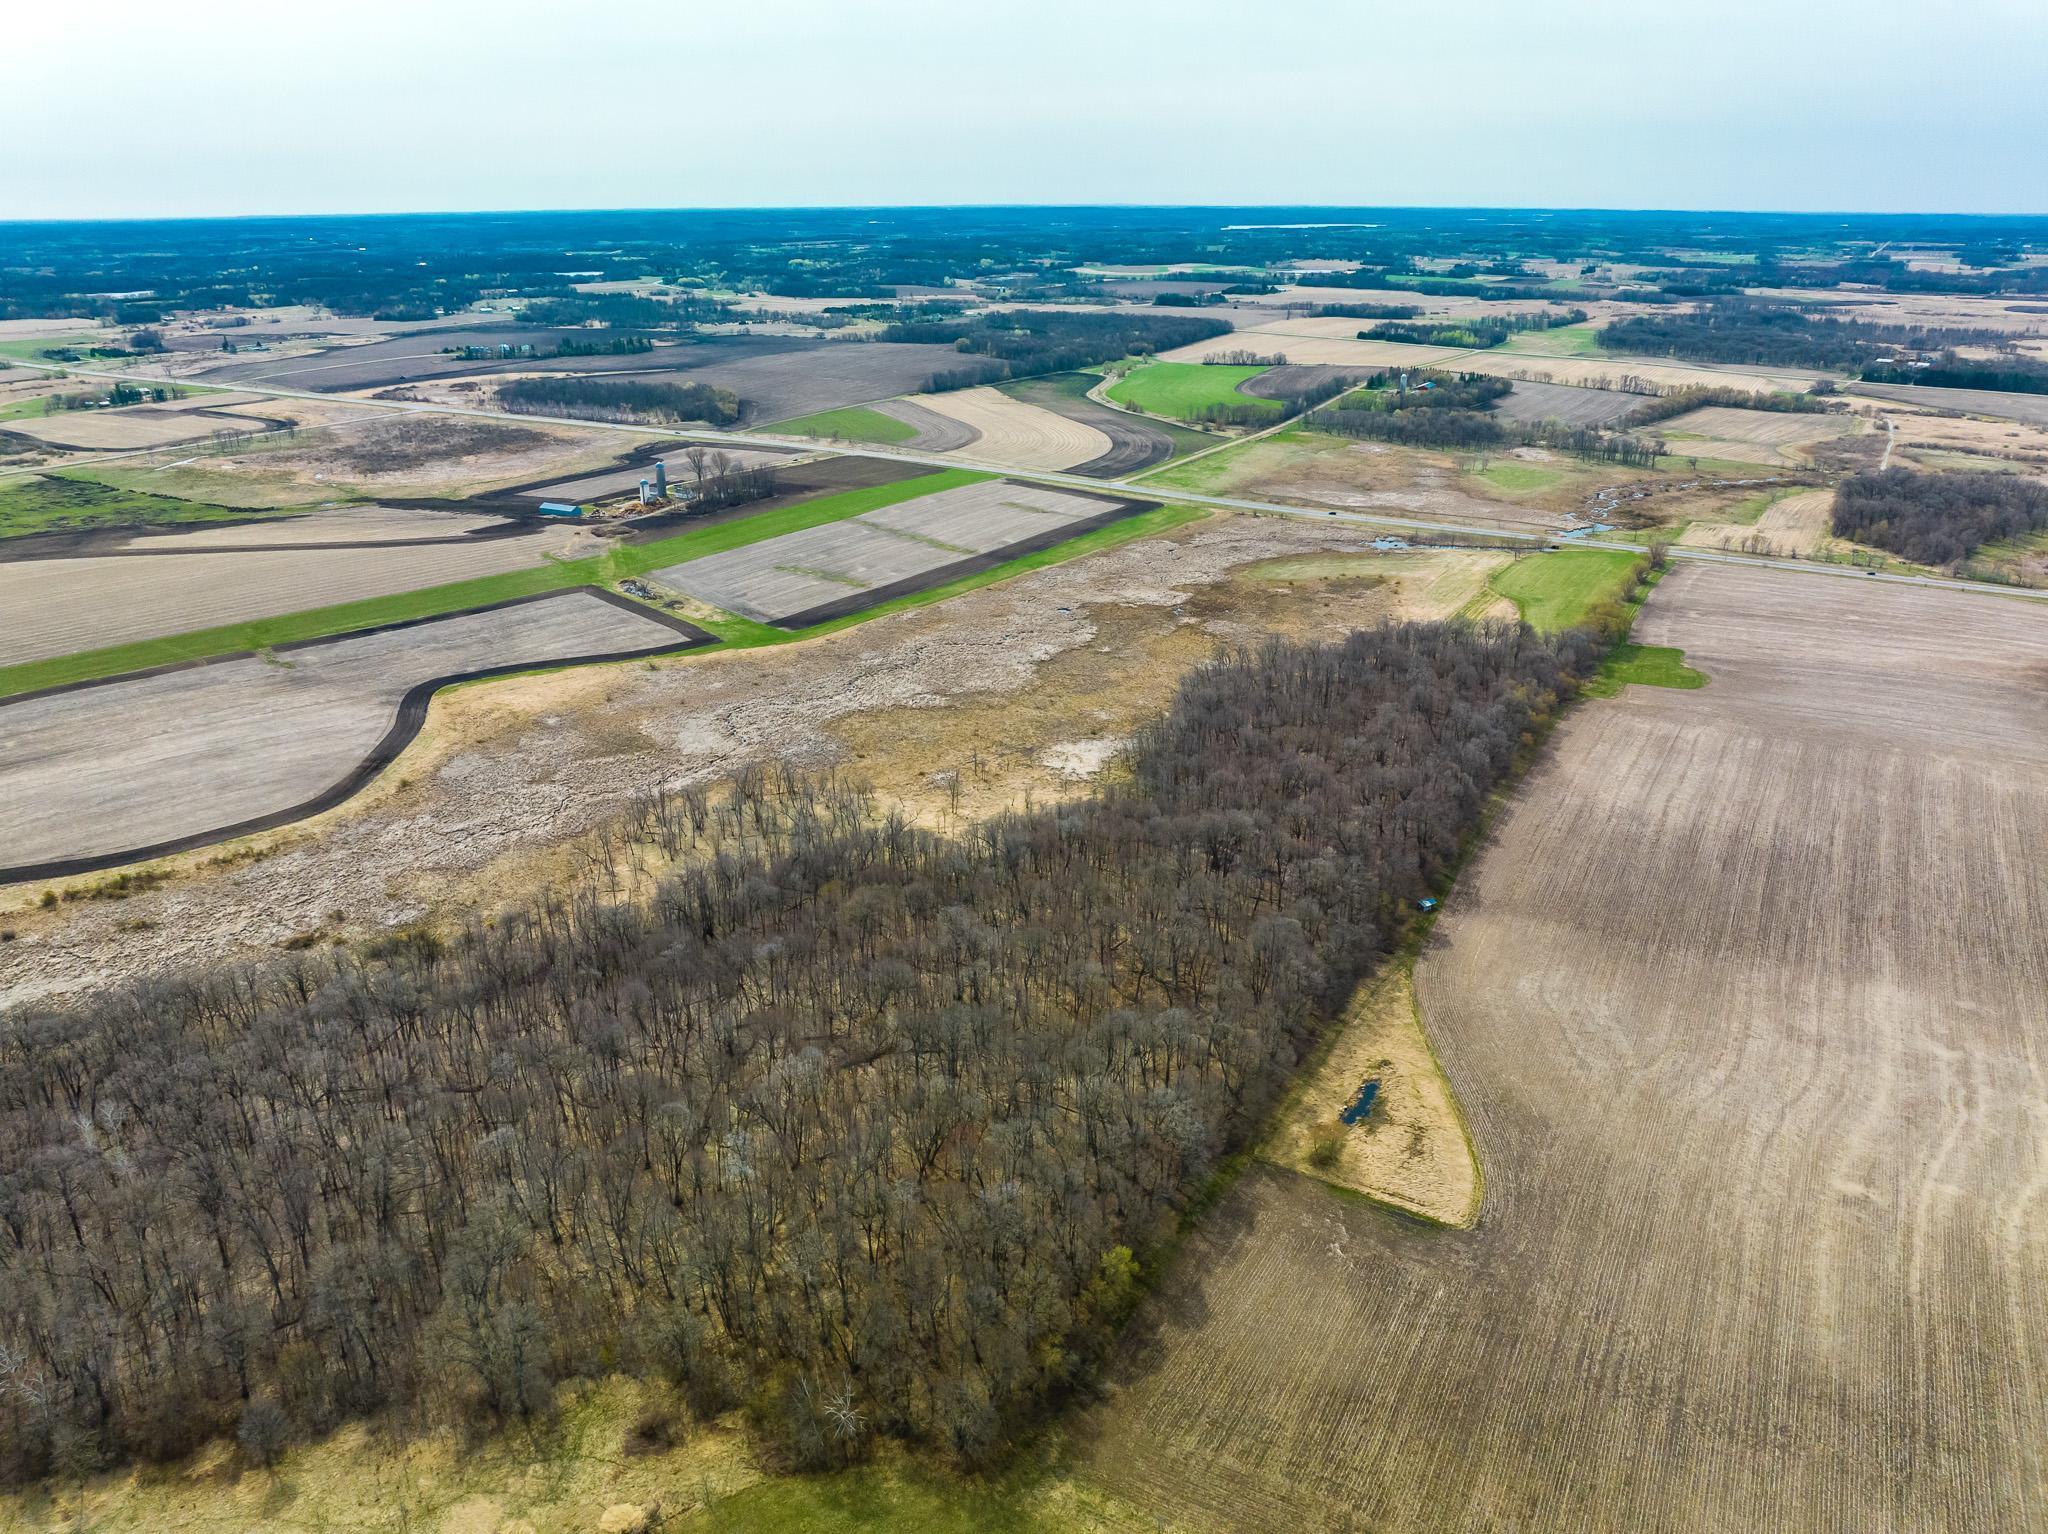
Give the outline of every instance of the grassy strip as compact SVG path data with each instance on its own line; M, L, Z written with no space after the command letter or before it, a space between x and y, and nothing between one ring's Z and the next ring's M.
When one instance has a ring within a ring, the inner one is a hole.
M557 560L520 570L0 668L0 697L188 660L331 635L584 584L607 584L669 565L990 478L980 473L955 469L810 500L580 560Z
M1191 363L1153 362L1133 370L1105 391L1111 399L1148 413L1184 419L1210 406L1261 408L1262 412L1278 419L1284 408L1280 403L1238 392L1238 385L1269 370L1263 367Z
M1705 686L1708 680L1706 674L1687 666L1682 648L1663 646L1646 646L1621 641L1614 646L1603 663L1600 673L1585 689L1589 696L1614 697L1625 685L1634 684L1690 690Z
M898 444L909 441L917 435L916 427L867 406L851 406L774 423L764 429L777 434L885 444Z

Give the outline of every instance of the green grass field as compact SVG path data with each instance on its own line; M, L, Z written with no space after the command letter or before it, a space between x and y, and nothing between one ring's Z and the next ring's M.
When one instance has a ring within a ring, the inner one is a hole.
M79 349L100 343L91 332L77 334L17 339L0 341L0 358L36 362L48 360L51 353L66 350Z
M1706 686L1707 675L1686 665L1683 649L1665 646L1645 646L1624 642L1615 646L1603 663L1600 674L1587 688L1589 695L1606 697L1614 696L1626 685L1633 684L1689 690Z
M1621 600L1639 555L1621 550L1569 549L1524 556L1495 573L1490 582L1494 590L1514 603L1524 621L1543 633L1558 632L1581 625L1593 607L1602 600Z
M914 426L866 406L851 406L774 423L761 429L769 433L881 444L896 444L909 441L918 434Z
M64 475L11 477L0 480L0 539L58 530L81 530L109 526L170 525L233 520L251 513L223 506L114 487L98 481ZM271 508L264 513L271 515L294 508Z
M15 400L0 406L0 421L33 417L40 417L49 413L45 406L50 395L34 395ZM53 388L52 393L58 392Z
M1568 476L1562 468L1512 459L1490 460L1484 468L1472 468L1468 476L1496 491L1507 495L1530 494L1544 491L1564 482Z
M1151 362L1133 370L1105 391L1112 400L1152 414L1185 420L1207 407L1261 407L1261 412L1278 418L1284 408L1278 403L1238 392L1237 385L1268 370L1262 367L1183 363Z
M1596 357L1603 354L1597 340L1597 326L1591 322L1536 331L1525 331L1512 336L1498 350L1505 353L1559 357Z

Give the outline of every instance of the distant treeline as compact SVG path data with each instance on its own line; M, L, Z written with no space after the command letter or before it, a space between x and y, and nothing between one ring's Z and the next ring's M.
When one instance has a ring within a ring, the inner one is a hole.
M1560 291L1543 285L1397 273L1382 269L1362 268L1354 272L1322 271L1300 273L1294 280L1301 286L1409 291L1427 297L1474 298L1491 302L1520 301L1558 301Z
M644 335L615 335L610 337L598 336L588 340L566 336L559 342L552 355L563 357L579 356L644 354L653 351L654 342Z
M1846 402L1819 395L1782 392L1757 393L1726 386L1688 386L1667 391L1647 400L1629 414L1629 425L1640 426L1670 419L1705 407L1724 407L1780 413L1834 413L1846 410Z
M520 324L564 328L597 325L644 329L676 329L734 318L730 305L694 296L670 298L627 293L572 294L536 300L525 305L515 317Z
M732 424L740 419L740 403L735 393L700 383L604 378L563 377L512 380L498 387L497 400L505 408L515 412L583 417L590 419L671 423L702 422L717 425Z
M842 1463L893 1437L985 1462L1047 1401L1079 1384L1139 1295L1139 1263L1259 1128L1325 1025L1402 933L1405 911L1448 875L1492 792L1599 657L1590 633L1544 638L1517 624L1390 625L1321 646L1275 644L1200 669L1130 750L1128 773L1096 795L940 839L832 780L742 769L727 795L658 792L603 844L586 887L478 921L453 942L401 932L372 952L305 952L267 967L163 977L69 1005L27 1004L0 1027L0 1477L10 1482L187 1452L237 1428L252 1455L370 1413L485 1424L545 1418L559 1381L623 1370L667 1382L705 1419L741 1407L772 1450L804 1467ZM668 869L644 904L613 903L643 858Z
M886 327L879 336L883 341L951 345L964 354L987 357L1002 364L1001 377L1020 377L1078 369L1132 355L1147 355L1230 333L1228 322L1192 316L1164 315L1134 309L1105 312L1058 310L1017 310L907 321Z
M1950 353L1929 365L1915 368L1892 366L1868 366L1860 374L1865 381L1938 387L2048 394L2048 364L2017 356L1992 362L1964 360Z
M1711 362L1856 370L1898 350L1936 350L1955 344L1995 342L2002 338L1990 332L1880 325L1811 313L1799 306L1743 300L1723 300L1689 311L1623 317L1608 324L1598 333L1601 346L1611 351Z
M1424 311L1420 306L1409 304L1359 303L1340 303L1334 304L1318 303L1312 306L1315 317L1335 317L1386 320L1404 320L1419 317Z
M1359 338L1402 342L1411 344L1478 349L1500 346L1516 334L1580 323L1589 318L1585 310L1573 308L1512 315L1459 318L1419 324L1394 322L1380 324L1359 332Z
M1884 472L1852 475L1837 484L1831 523L1835 535L1888 551L1915 562L1943 566L1959 564L1982 545L2048 529L2048 485L2019 474L1995 472L1921 473L1893 468Z

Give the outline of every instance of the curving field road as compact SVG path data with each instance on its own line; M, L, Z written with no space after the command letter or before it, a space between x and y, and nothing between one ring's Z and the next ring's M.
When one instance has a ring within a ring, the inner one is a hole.
M1254 1171L1185 1248L1126 1363L1120 1399L1102 1415L1092 1473L1158 1512L1215 1529L2013 1531L2048 1529L2048 765L2048 614L2034 607L1729 567L1688 566L1658 590L1637 637L1680 647L1714 679L1703 692L1633 688L1572 715L1460 888L1416 979L1433 1040L1469 1114L1487 1189L1476 1231L1436 1231L1345 1201L1276 1168Z

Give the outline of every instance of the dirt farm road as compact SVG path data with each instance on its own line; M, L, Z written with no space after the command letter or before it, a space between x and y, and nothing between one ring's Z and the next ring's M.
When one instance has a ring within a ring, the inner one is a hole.
M778 437L768 433L650 427L522 414L420 401L361 401L366 405L397 411L511 422L601 429L642 438L683 438L738 447L772 445L815 450L812 439ZM1355 511L1319 510L1288 504L1175 490L1165 497L1175 502L1276 515L1383 526L1393 531L1472 536L1477 533L1541 545L1555 540L1550 534ZM981 462L957 453L935 454L906 449L853 444L835 448L839 454L915 464L936 469L969 469L1062 488L1145 497L1158 495L1141 480L1102 480L1059 471L1026 469ZM1673 546L1669 554L1679 560L1793 569L1862 581L1957 590L2048 602L2048 590L1998 586L1941 577L1895 574L1775 556L1742 555ZM26 363L17 365L78 376L130 381L143 374ZM239 383L241 391L279 398L332 402L335 396ZM1636 550L1642 546L1622 539L1572 539L1571 546Z

